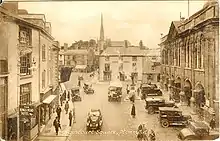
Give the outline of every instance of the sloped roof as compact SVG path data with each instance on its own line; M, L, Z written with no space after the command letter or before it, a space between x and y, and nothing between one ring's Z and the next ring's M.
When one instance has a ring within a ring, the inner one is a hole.
M125 45L125 41L110 41L111 47L124 47ZM129 47L131 44L128 40L127 43Z
M180 26L182 22L180 21L175 21L171 22L173 23L175 27L179 34L181 31L179 27Z
M146 49L148 50L144 50L145 55L148 56L161 56L161 54L160 49Z
M64 55L68 55L81 54L88 54L88 51L86 50L68 50L66 51L59 52L61 53L59 54L63 53Z
M126 47L128 48L122 47L107 47L102 53L101 55L104 56L119 55L119 54L122 55L127 55L140 56L144 56L144 54L143 50L139 49L141 48L135 47Z

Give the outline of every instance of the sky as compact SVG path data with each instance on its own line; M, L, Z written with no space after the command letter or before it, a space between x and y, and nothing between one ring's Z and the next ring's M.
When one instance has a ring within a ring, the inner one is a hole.
M76 41L80 40L84 40L95 39L99 38L101 21L101 12L103 15L103 21L105 38L109 38L113 41L127 40L131 42L132 45L138 45L140 40L142 40L144 45L150 48L158 48L158 44L160 43L161 32L164 36L167 34L172 21L176 21L180 20L180 13L181 11L181 16L187 18L188 16L188 2L183 0L181 1L94 1L50 2L19 2L19 9L26 9L30 13L36 13L45 14L47 22L51 22L52 28L52 36L62 45L67 42L70 45ZM189 4L189 14L191 15L200 10L204 6L205 1L201 0L191 0Z

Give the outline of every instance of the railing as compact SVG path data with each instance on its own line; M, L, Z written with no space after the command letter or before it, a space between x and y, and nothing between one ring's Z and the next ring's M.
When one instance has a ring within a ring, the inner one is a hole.
M8 73L8 61L6 60L0 60L0 75L3 75Z

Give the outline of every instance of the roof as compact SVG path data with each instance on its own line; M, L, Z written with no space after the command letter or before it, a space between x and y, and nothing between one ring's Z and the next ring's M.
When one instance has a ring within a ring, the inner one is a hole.
M77 65L76 64L75 69L86 69L87 65Z
M111 47L124 47L125 45L125 41L110 41ZM127 43L129 47L131 44L128 40Z
M10 17L11 17L15 18L15 22L17 20L18 21L28 25L29 26L30 26L37 29L41 31L45 34L51 39L55 39L52 37L53 36L49 34L45 29L41 27L26 20L17 15L14 14L5 9L6 8L0 7L0 12L1 12L9 16Z
M44 14L19 14L19 16L25 19L25 18L30 19L40 19L44 21L45 23L46 21L46 19Z
M195 121L194 122L190 122L191 125L196 128L207 128L205 129L209 128L207 124L203 122Z
M144 50L145 55L148 56L153 56L151 57L156 56L161 56L161 49L159 48L154 48L150 49Z
M171 22L173 23L175 27L179 34L181 31L179 27L180 26L182 22L180 21L175 21Z
M102 52L101 56L112 56L117 55L117 56L119 55L124 56L128 55L137 56L144 56L144 54L143 50L139 49L141 48L135 47L126 47L128 48L122 47L108 47Z
M69 55L82 54L88 54L88 51L86 50L69 50L61 52L62 53L65 55Z
M171 107L159 107L159 110L164 111L177 111L182 112L179 108Z

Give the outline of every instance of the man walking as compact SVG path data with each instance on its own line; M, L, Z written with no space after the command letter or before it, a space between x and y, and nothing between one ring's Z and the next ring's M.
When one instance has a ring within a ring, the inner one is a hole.
M75 118L75 107L73 107L73 123L76 123Z
M71 110L70 109L69 116L69 126L73 125L72 124L73 115Z
M60 123L58 119L58 117L56 117L53 123L54 127L55 127L56 135L58 135L59 129L60 128L61 129Z
M68 114L69 105L68 101L66 101L65 108L66 114Z
M57 109L56 110L57 115L58 119L59 120L60 120L61 110L60 106L58 105Z
M131 115L134 119L136 115L135 107L134 103L133 103L131 111Z
M127 95L128 95L130 91L129 86L128 84L126 90L127 91Z

